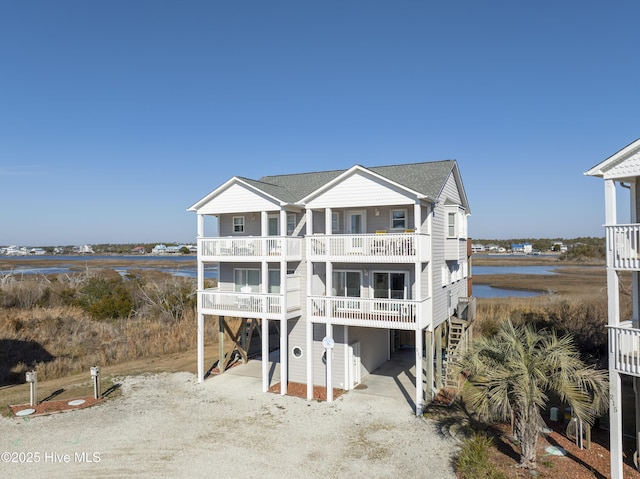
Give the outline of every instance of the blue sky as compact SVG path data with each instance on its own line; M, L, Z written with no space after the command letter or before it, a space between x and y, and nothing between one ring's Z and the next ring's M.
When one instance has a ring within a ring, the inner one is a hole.
M602 180L583 176L584 172L640 136L637 21L640 5L637 1L389 1L162 1L0 1L0 245L60 245L89 243L194 242L197 217L185 209L234 175L256 178L266 175L450 159L457 159L471 206L470 233L475 238L493 238L604 236L604 188Z

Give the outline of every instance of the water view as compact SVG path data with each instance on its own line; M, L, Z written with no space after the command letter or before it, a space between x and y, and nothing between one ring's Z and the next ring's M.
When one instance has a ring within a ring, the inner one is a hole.
M50 256L33 256L22 258L11 257L12 263L12 268L4 267L0 269L0 276L10 274L64 274L78 272L87 267L97 267L90 264L95 261L105 261L106 265L101 263L100 268L110 268L123 275L127 274L130 270L154 270L168 273L177 276L196 278L197 274L196 260L194 256L119 256L97 255L86 256L60 255ZM218 273L217 267L209 264L205 269L205 278L216 278ZM32 266L37 261L50 261L55 262L55 266ZM153 264L161 262L165 264Z

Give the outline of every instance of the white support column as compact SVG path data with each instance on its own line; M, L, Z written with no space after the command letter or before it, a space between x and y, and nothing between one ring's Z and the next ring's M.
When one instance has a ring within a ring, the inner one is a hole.
M281 323L280 340L280 391L281 395L287 395L288 377L288 350L287 352L288 344L288 323L286 317L283 317L280 322Z
M333 402L332 371L332 361L333 349L325 349L326 355L326 392L327 402L329 403ZM333 338L333 325L329 322L327 322L326 327L326 337Z
M204 263L201 259L201 252L198 248L197 269L197 352L197 378L199 383L204 382L204 316L201 312L202 309L201 300L202 293L204 289ZM197 239L199 240L204 237L204 215L198 214L197 217Z
M422 257L423 253L421 250L421 241L419 235L414 242L416 246L416 256L414 266L414 291L411 297L419 301L415 312L416 318L416 323L420 329L425 326L423 323L422 298ZM419 203L414 204L414 228L417 233L420 233L421 219L421 207Z
M610 445L611 479L623 479L623 455L622 440L623 436L622 421L622 405L621 400L622 396L621 377L620 373L609 369L609 386L610 400L609 407Z
M433 336L432 332L425 330L425 364L426 376L425 380L426 386L426 398L428 402L432 402L433 398L434 372L434 357Z
M332 357L333 349L325 349L326 353L326 388L327 402L333 402ZM333 265L330 259L330 247L327 249L329 254L327 258L325 272L326 270L326 277L325 281L326 285L326 295L328 298L333 296L333 287L332 283L333 277ZM331 208L325 208L325 233L329 236L332 232L332 212ZM333 326L331 323L331 318L328 316L326 326L326 337L333 339ZM331 315L331 311L327 308L326 315ZM328 245L331 244L329 240Z
M262 388L263 392L268 392L270 383L269 378L269 321L263 316L261 325L262 333L262 357L261 361L262 371Z
M281 390L281 395L287 395L288 379L288 340L287 301L287 265L286 256L287 212L284 210L280 210L280 235L282 242L282 251L280 265L280 283L281 305L281 328L280 351L280 368Z
M325 234L328 235L332 234L332 209L330 208L326 208L325 211Z
M311 311L311 302L309 298L313 292L312 288L313 274L313 263L308 259L310 250L307 250L307 261L306 265L307 283L307 288L306 295L307 299L306 336L306 369L307 391L307 400L313 400L313 359L314 355L313 348L313 323L309 312ZM306 209L306 234L307 238L311 237L313 233L313 211L310 209Z
M423 394L424 381L423 378L423 358L422 354L423 344L422 330L418 329L415 332L415 351L416 369L415 373L416 387L416 416L422 416L423 412L424 399Z
M344 372L344 387L343 389L347 390L351 389L351 384L352 382L350 377L351 367L349 360L349 326L343 326L344 338L344 345L343 364L345 365Z
M636 328L640 327L639 323L640 315L640 273L637 271L632 271L632 319L633 327ZM637 205L638 197L637 199L638 191L636 183L630 183L630 219L629 223L634 224L638 223ZM639 426L640 426L640 414L636 415Z
M611 479L623 479L623 451L622 440L623 436L622 423L622 395L620 374L613 369L617 352L613 351L610 343L609 348L609 386L610 400L609 407ZM620 321L619 312L619 281L617 273L613 268L607 267L608 318L608 326L618 326ZM616 189L614 180L605 179L605 225L617 225Z
M197 319L197 362L197 374L198 382L201 383L204 381L204 315L198 312ZM198 295L198 310L200 310L200 295Z
M313 358L314 354L313 349L313 322L307 317L306 332L306 353L307 357L306 361L307 383L307 400L313 400Z

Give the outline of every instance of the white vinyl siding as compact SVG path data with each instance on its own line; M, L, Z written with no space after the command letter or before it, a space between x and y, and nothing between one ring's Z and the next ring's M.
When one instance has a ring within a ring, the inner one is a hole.
M311 200L305 205L309 208L333 208L340 209L348 205L354 208L369 208L371 205L371 199L375 197L375 204L383 206L385 205L389 206L413 203L414 199L409 193L401 191L388 185L381 180L361 171L358 171L345 178L339 183Z

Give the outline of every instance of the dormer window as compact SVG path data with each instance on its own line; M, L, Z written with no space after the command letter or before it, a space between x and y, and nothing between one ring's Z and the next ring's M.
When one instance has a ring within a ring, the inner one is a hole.
M396 209L391 211L391 229L398 230L404 230L408 228L407 213L407 209Z

